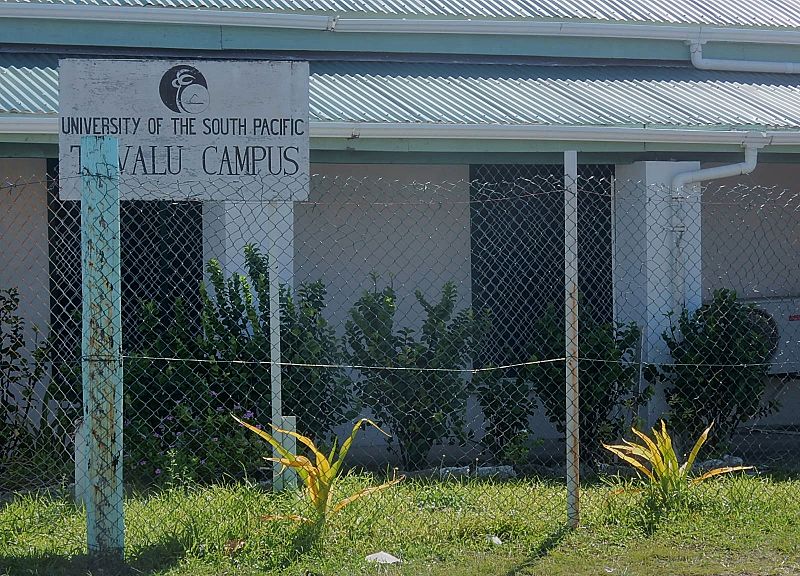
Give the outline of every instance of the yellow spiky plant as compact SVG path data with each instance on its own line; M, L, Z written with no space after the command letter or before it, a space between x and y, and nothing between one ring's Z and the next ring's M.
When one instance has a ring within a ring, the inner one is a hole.
M293 454L285 449L273 435L234 416L236 421L265 440L280 454L280 458L266 457L266 460L282 464L284 468L295 469L305 485L307 495L314 514L313 519L299 515L265 516L264 519L286 519L321 526L331 516L359 499L391 487L404 479L403 475L381 485L368 487L334 503L334 490L345 458L362 425L368 424L388 436L379 426L369 419L364 418L355 423L351 433L338 449L336 440L328 456L319 450L311 439L295 432L281 429L271 424L270 425L275 432L292 436L309 449L314 458L314 463L306 456Z
M639 444L623 440L624 444L602 446L630 465L648 481L648 487L654 491L661 501L667 503L673 501L676 497L686 493L687 489L710 478L737 471L752 469L752 466L737 466L721 467L710 470L697 477L691 477L692 469L700 450L707 440L713 423L706 428L697 440L686 461L680 464L665 423L661 419L659 428L652 428L652 438L633 427L632 432L644 442Z

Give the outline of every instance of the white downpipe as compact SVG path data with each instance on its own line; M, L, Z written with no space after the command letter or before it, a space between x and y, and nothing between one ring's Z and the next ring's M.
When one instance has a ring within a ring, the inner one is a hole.
M703 41L691 41L690 46L691 62L696 68L704 70L747 72L778 73L781 74L793 74L800 73L800 63L788 62L751 61L739 60L717 59L711 59L703 57Z
M680 193L685 186L691 183L695 183L715 179L719 179L734 176L748 174L754 170L757 164L758 158L758 146L754 144L749 144L744 147L745 158L743 162L734 164L680 173L674 176L672 182L672 188L676 193Z
M744 151L745 157L743 162L711 168L690 171L677 174L672 179L672 204L671 225L674 242L673 305L673 310L677 316L683 307L693 307L692 297L688 292L688 284L686 258L683 252L683 239L687 229L685 210L689 196L684 193L686 186L694 183L748 174L756 168L758 160L758 147L754 145L746 145Z

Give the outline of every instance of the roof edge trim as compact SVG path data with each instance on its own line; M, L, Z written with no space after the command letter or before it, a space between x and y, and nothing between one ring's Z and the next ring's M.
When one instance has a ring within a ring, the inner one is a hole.
M333 122L310 122L310 135L315 138L342 139L452 139L574 141L597 142L633 142L691 144L720 144L749 146L800 145L800 131L772 132L759 132L739 130L685 129L634 127L518 125L448 124L419 123L415 124ZM12 116L0 116L0 134L58 134L58 118L54 116Z
M165 24L297 29L352 33L503 35L557 36L666 40L704 42L711 41L774 44L800 44L800 30L792 30L769 28L742 28L693 25L553 21L549 22L498 20L461 20L402 18L353 18L336 15L293 14L246 11L173 8L68 5L44 5L7 2L0 4L0 18L14 18L152 23Z
M235 26L265 28L282 28L316 30L328 30L334 27L334 18L320 15L268 13L249 11L220 10L178 8L128 7L111 6L18 4L13 3L0 3L0 18L21 18L36 19L147 23L215 26Z

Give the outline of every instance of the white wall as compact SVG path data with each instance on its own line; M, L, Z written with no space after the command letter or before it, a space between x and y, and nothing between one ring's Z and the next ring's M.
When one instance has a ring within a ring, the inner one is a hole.
M379 275L379 289L391 282L399 297L397 319L405 325L418 325L421 315L413 293L418 288L429 298L436 298L445 282L454 281L458 286L461 307L471 305L469 173L468 166L331 165L316 164L308 203L295 203L295 283L324 279L328 292L328 316L335 327L342 329L349 310L362 293L373 288L372 273Z
M45 182L46 161L37 159L0 159L0 288L18 287L20 291L20 302L19 313L28 322L28 334L32 336L33 323L46 330L49 319L49 290L47 190ZM7 188L12 182L18 185ZM32 181L36 183L23 184Z
M709 300L714 290L721 288L733 288L741 298L757 300L764 298L800 297L800 165L760 163L751 174L708 183L703 197L702 222L704 232L703 247L703 300ZM776 378L770 381L765 398L779 400L783 406L778 412L753 424L767 426L797 425L800 412L800 380L783 380ZM800 361L800 358L784 358L780 360ZM796 365L788 370L796 371Z
M34 326L41 328L40 341L47 336L50 304L49 299L48 216L47 210L46 161L38 159L0 159L0 289L18 288L20 296L18 313L26 322L25 334L29 351L33 348L35 340Z
M800 166L793 164L760 164L750 175L708 182L703 196L702 223L704 232L703 251L703 296L707 301L716 288L733 288L741 298L754 298L800 296Z

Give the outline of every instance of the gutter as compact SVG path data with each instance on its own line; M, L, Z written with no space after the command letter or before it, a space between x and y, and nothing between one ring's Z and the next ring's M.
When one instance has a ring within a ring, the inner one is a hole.
M88 21L194 25L207 26L237 26L263 28L282 28L316 30L326 30L330 28L332 19L328 16L299 14L281 14L234 10L217 10L199 9L73 5L29 4L5 2L0 5L0 18L13 18Z
M718 130L630 127L472 124L395 123L324 122L310 121L310 135L314 138L349 139L437 139L522 140L594 142L616 142L737 145L746 147L761 147L771 145L800 145L800 132L755 132L739 130ZM0 117L0 134L58 134L58 117L54 115L9 115Z
M480 35L510 35L648 39L699 42L709 41L800 45L800 31L775 29L720 27L689 24L682 25L588 22L540 22L534 21L407 18L355 18L337 15L267 13L254 11L77 5L32 4L3 1L0 5L0 18L13 18L178 24L206 26L234 26L264 28L283 28L352 33L457 34Z
M791 74L800 73L800 64L791 62L748 61L742 60L714 59L705 58L703 55L703 49L704 41L691 41L690 46L691 63L698 69L705 70L746 72L780 73L781 74Z

